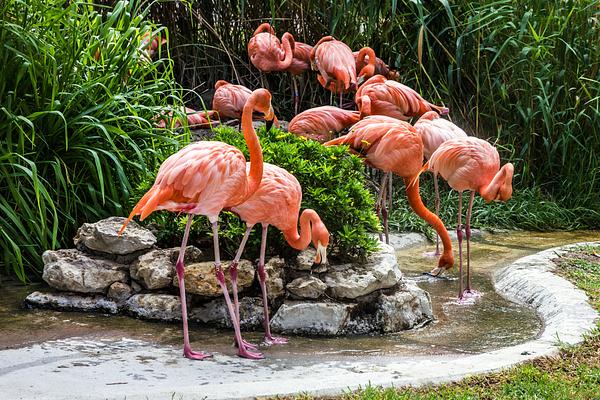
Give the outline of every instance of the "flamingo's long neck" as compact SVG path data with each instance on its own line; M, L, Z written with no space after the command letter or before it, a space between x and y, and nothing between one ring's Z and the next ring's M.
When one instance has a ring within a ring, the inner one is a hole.
M290 33L286 32L282 38L282 44L284 52L284 59L279 62L279 68L283 70L289 68L293 60L293 56L295 44L294 38Z
M369 96L364 94L361 98L360 117L361 119L369 115L371 115L371 100Z
M252 123L252 116L256 100L255 94L250 96L243 109L242 118L242 129L244 137L250 153L250 168L248 178L248 182L246 194L246 199L256 192L261 182L263 173L263 158L262 149Z
M284 237L289 245L293 248L298 250L302 250L306 248L310 243L312 237L311 228L311 220L317 216L316 212L310 209L305 209L302 213L300 217L300 233L298 233L298 227L296 226L283 232Z
M365 66L362 67L358 74L359 76L363 76L365 80L369 78L375 74L376 62L376 58L374 50L369 47L363 47L359 52L357 59L357 65L363 65L365 57L369 56L369 59Z
M421 199L419 191L419 178L412 177L410 178L403 178L406 186L406 192L409 204L415 213L423 219L436 230L442 241L444 249L442 257L446 259L453 259L452 246L450 237L443 223L438 216L433 213L426 208Z

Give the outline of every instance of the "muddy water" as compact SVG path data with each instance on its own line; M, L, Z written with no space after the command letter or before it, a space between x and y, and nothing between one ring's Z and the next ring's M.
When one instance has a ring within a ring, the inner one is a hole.
M435 262L423 254L432 250L432 246L418 246L397 253L401 268L406 276L417 281L418 285L431 294L436 321L421 329L392 335L336 338L317 338L291 337L289 345L263 349L268 357L300 359L316 355L320 358L339 359L358 354L380 357L407 355L476 353L525 341L537 336L542 324L532 311L504 300L492 290L491 275L493 271L523 256L551 247L581 241L596 240L600 236L598 232L581 231L554 233L515 232L487 236L474 242L472 252L473 287L484 294L471 304L457 304L455 300L458 289L457 273L450 273L448 279L435 279L424 276L422 272L430 270ZM21 305L23 297L42 286L17 286L4 284L0 291L0 349L21 347L48 340L76 337L105 340L126 338L139 339L158 344L179 346L181 339L180 323L156 323L137 320L129 317L41 310L24 310ZM191 333L192 344L194 348L234 354L231 344L232 331L208 329L192 326ZM257 342L261 338L260 332L249 332L245 338Z

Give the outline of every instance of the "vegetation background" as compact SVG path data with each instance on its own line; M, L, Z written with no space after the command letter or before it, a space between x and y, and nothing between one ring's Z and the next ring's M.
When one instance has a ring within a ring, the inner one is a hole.
M496 143L503 159L516 163L515 196L508 204L475 205L474 225L534 229L600 228L600 9L596 0L560 1L527 0L437 1L402 0L368 1L296 0L276 2L234 0L120 1L8 0L0 4L0 205L0 243L4 268L23 280L39 271L41 251L66 245L80 223L128 211L132 190L150 180L162 160L190 139L187 130L173 134L153 128L152 118L160 111L178 108L183 102L196 108L209 107L214 81L224 78L254 89L260 86L260 73L247 61L246 44L260 22L271 22L279 36L289 30L297 40L313 44L323 35L332 34L354 49L367 45L400 74L400 81L418 90L426 99L450 106L452 119L468 132ZM278 115L291 117L291 78L285 74L268 74L266 83L274 94ZM391 219L393 228L427 230L423 222L409 212L399 184ZM309 73L304 76L301 87L303 109L329 103L330 98ZM139 60L145 32L158 32L169 40L153 62ZM451 225L454 220L456 194L444 194L442 218ZM421 191L430 205L431 186L425 181Z

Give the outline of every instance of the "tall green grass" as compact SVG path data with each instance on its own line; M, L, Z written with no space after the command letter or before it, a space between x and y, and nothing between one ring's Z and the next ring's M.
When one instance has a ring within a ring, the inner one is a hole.
M322 36L332 34L357 49L365 45L372 46L380 57L400 72L401 81L417 89L427 98L450 106L452 119L471 133L498 143L503 158L516 164L516 191L532 188L566 208L600 209L600 27L597 0L543 0L425 1L402 0L366 1L295 0L287 1L208 0L155 3L152 8L152 18L169 27L177 79L186 87L195 90L209 101L212 86L217 79L230 79L254 88L259 86L259 73L247 60L246 45L255 28L263 21L272 22L279 36L286 31L292 32L298 40L313 44ZM268 83L277 100L279 115L291 116L290 78L284 74L268 74ZM302 86L304 108L329 103L329 95L315 81L314 75L307 75Z
M90 3L59 0L5 0L0 5L0 246L3 250L0 260L5 270L12 271L23 281L40 271L42 251L68 245L77 226L83 222L122 213L131 189L150 174L165 157L177 149L182 138L153 129L153 118L160 111L181 106L181 94L173 78L171 63L167 61L145 62L140 51L143 34L158 32L167 36L167 31L145 20L147 12L138 1L119 2L111 9L94 8Z

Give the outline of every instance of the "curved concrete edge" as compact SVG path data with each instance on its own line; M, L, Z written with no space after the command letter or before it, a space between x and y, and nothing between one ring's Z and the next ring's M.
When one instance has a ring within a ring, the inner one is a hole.
M594 327L598 314L590 305L586 294L564 278L554 275L555 265L552 260L574 248L587 245L598 245L600 242L583 242L549 249L520 259L500 270L493 277L494 285L497 292L512 301L533 307L545 324L544 329L537 341L543 341L552 344L559 343L572 345L581 342L585 333Z

